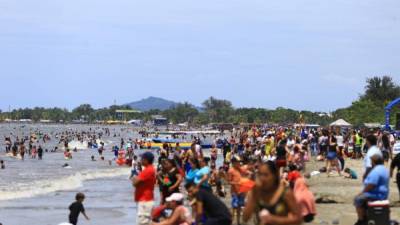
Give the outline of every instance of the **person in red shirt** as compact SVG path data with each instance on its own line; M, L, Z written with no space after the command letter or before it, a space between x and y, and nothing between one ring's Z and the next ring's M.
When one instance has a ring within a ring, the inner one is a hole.
M135 193L135 200L138 204L137 209L137 213L138 217L137 222L138 225L147 225L151 223L151 215L152 209L154 205L154 189L156 182L156 171L153 165L154 155L150 152L145 152L141 158L141 163L144 168L138 175L132 178L132 182L134 187L136 188Z

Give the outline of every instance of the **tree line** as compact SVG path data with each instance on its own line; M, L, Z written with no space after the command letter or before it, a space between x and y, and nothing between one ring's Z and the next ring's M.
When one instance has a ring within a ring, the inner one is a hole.
M352 102L351 106L344 108L338 109L332 113L334 118L342 118L347 120L351 123L356 125L360 125L365 122L372 123L384 123L384 110L385 106L395 99L400 98L400 85L395 83L392 77L388 76L379 77L375 76L376 77L367 78L364 93L360 95L358 99ZM400 112L400 105L392 109L392 115ZM395 116L392 116L391 119L391 124L395 124Z
M320 112L313 112L305 110L301 111L280 107L275 109L255 108L235 108L230 101L213 97L209 98L202 103L202 109L200 110L188 102L180 103L172 108L163 111L159 110L154 110L138 113L131 113L123 117L127 120L132 119L140 119L146 121L151 120L151 115L162 115L169 119L172 123L182 123L187 122L193 125L201 125L211 123L268 123L285 124L298 123L302 122L315 124L326 125L340 117L355 125L361 125L366 122L384 123L384 107L391 101L400 97L400 86L389 76L382 77L372 77L366 79L365 92L358 97L349 107L338 109L329 114ZM8 118L16 120L23 119L30 119L34 121L45 120L50 120L56 122L70 122L76 120L91 122L122 119L115 111L119 109L130 109L130 107L125 105L121 106L114 105L109 107L95 109L89 104L83 104L70 111L64 108L46 108L40 107L15 109L10 112L0 112L0 119ZM399 107L392 110L395 112L400 112Z

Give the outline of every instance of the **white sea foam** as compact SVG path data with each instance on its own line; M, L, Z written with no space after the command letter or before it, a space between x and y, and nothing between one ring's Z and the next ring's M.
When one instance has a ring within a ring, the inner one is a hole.
M72 140L74 141L70 141L68 144L69 149L74 149L81 150L88 149L88 142L86 141L80 142L82 141ZM106 141L98 139L95 141L99 144L101 142L103 142L105 145L106 146L110 145L114 142L106 140L108 141ZM65 148L63 144L60 144L62 150L65 150Z
M82 172L78 172L75 174L67 177L51 180L44 180L33 182L28 185L25 183L19 186L18 184L10 186L8 190L0 191L0 201L16 199L23 198L28 198L51 193L56 191L71 190L81 187L84 181L97 179L104 178L108 178L121 176L129 174L129 168L117 168L113 169L107 169L90 171Z
M88 143L86 141L82 142L78 141L72 141L68 143L69 150L70 149L75 149L75 148L79 150L87 149L88 147ZM64 149L64 147L61 148Z

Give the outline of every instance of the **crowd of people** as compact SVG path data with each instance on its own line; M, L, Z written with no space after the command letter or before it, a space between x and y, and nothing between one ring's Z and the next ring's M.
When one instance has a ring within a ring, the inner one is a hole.
M355 197L354 203L358 217L357 224L366 224L366 204L371 201L388 199L390 177L395 177L400 192L400 154L395 154L394 147L396 138L393 134L379 130L356 130L333 128L256 127L234 129L228 134L184 137L185 141L192 140L191 148L182 148L178 143L172 147L171 143L164 143L160 149L154 150L149 142L139 138L120 138L120 145L115 145L109 150L114 152L114 159L118 165L131 165L130 179L134 188L134 198L137 203L137 224L144 225L152 224L157 225L222 224L242 224L250 221L256 224L299 224L313 222L317 214L314 194L308 189L307 178L324 173L329 177L341 176L352 179L359 179L355 170L346 166L348 160L364 160L364 172L362 176L364 187L361 193ZM5 137L6 153L19 157L24 161L25 153L33 159L42 159L44 152L49 152L47 149L43 150L42 145L54 138L64 147L64 155L73 158L69 144L71 140L86 141L89 148L97 148L100 157L104 160L103 153L106 149L104 143L98 140L105 136L111 136L110 130L95 131L91 129L87 131L66 131L58 133L44 134L37 132L22 138L17 137L13 140L9 137ZM75 205L71 205L71 223L76 225L79 212L85 212L82 203L85 195L80 194ZM325 161L324 166L317 171L310 172L305 166L319 161ZM202 149L202 139L213 139L211 149ZM154 191L160 191L160 200L156 202ZM138 132L144 137L148 137L150 133ZM56 152L59 147L55 147L49 151ZM5 169L3 160L0 168ZM384 166L389 164L389 170ZM95 161L94 155L90 158Z
M69 144L72 140L76 140L83 143L86 140L89 148L96 144L97 138L101 138L105 134L109 136L110 132L108 128L103 128L102 131L94 131L90 127L88 131L75 131L67 130L59 132L44 133L38 129L30 132L30 134L28 135L19 136L18 134L11 133L7 136L4 136L5 152L7 154L9 154L14 157L19 157L23 160L25 159L25 155L28 154L32 158L37 159L41 160L44 152L57 152L60 144L65 150L69 149ZM43 149L42 146L48 144L53 138L58 142L50 149Z
M195 140L190 149L170 148L165 144L155 159L154 153L146 152L142 157L143 171L135 171L132 181L136 189L135 199L138 203L138 224L161 224L165 225L182 224L238 224L252 220L257 224L300 224L313 221L316 215L314 194L308 189L306 179L313 175L306 172L306 163L313 160L326 161L326 165L319 172L326 172L327 176L332 176L332 171L336 171L338 176L357 180L357 173L350 168L345 168L346 160L364 159L365 169L363 176L363 182L366 187L361 194L356 197L354 202L359 219L356 224L366 224L365 205L367 201L388 199L388 183L389 171L381 164L391 160L391 175L395 167L400 167L398 154L394 158L393 149L395 138L392 134L379 131L358 131L335 129L322 129L318 130L281 128L263 129L253 127L233 132L230 138L216 140L208 155L204 154L199 143ZM157 185L162 197L155 208L153 192ZM224 203L230 200L230 211ZM173 211L167 215L162 213L169 210ZM230 186L230 191L225 190L225 185ZM217 145L222 153L218 154Z

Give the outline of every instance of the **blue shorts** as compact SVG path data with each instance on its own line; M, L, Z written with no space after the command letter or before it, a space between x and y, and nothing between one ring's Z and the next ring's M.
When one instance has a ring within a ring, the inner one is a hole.
M367 208L368 202L372 201L376 201L376 199L373 199L366 196L367 195L363 193L362 195L359 195L355 197L354 202L354 206L358 208Z
M333 160L337 158L337 153L332 151L329 151L327 155L327 159L329 160Z
M244 207L245 203L245 194L243 193L239 194L232 194L232 208L236 209L242 207Z

